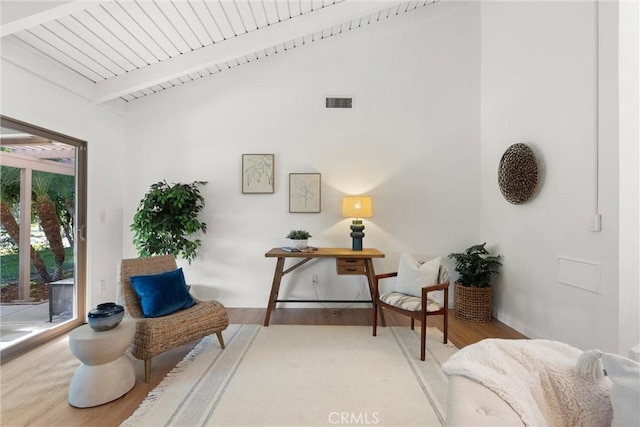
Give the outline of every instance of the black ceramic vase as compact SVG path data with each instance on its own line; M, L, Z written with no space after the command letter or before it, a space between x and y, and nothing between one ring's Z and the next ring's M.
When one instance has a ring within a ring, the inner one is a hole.
M106 303L98 304L97 307L89 311L88 316L88 323L91 328L97 331L106 331L114 328L120 324L124 315L124 309L123 307L112 302L108 302Z

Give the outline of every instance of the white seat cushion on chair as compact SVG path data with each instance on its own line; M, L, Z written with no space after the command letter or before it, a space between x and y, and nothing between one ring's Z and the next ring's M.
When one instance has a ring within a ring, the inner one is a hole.
M421 311L421 298L394 291L383 294L380 298L380 300L385 303L409 311ZM434 312L441 309L441 305L436 301L429 298L427 300L427 312Z
M396 285L394 291L420 298L423 287L433 285L438 283L438 279L440 268L441 258L438 257L424 263L419 261L411 255L403 252L400 257Z

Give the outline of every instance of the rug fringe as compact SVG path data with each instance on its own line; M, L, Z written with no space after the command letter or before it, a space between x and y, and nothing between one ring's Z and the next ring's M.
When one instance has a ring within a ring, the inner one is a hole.
M164 377L160 384L150 391L145 399L131 416L120 425L120 427L136 427L140 425L139 423L144 417L161 394L174 383L178 375L183 372L186 367L200 354L205 350L213 339L213 335L204 338Z
M427 327L427 336L432 335L434 335L438 337L441 342L444 338L444 334L439 328L431 326L432 327ZM449 339L446 344L440 343L443 345L448 348L459 350Z

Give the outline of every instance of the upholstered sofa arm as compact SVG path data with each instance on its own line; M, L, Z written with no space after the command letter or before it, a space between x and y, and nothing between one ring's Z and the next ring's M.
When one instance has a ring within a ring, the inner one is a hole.
M453 375L449 380L447 398L446 426L475 426L479 427L490 426L523 426L521 419L511 408L507 403L494 392L475 381L463 376Z

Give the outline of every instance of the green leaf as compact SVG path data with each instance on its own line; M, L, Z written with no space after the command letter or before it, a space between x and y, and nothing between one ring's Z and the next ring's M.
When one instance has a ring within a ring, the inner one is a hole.
M139 204L130 227L134 234L133 242L140 256L147 256L161 254L172 254L186 259L190 262L196 258L197 249L202 245L199 239L190 240L193 235L199 231L206 233L206 223L198 221L198 215L205 207L205 201L199 190L199 186L207 184L207 181L195 181L189 184L169 184L163 181L151 185L149 190Z
M502 265L500 261L502 255L492 255L485 249L486 241L485 243L469 247L464 253L452 253L447 256L455 261L455 269L460 275L459 280L464 286L475 287L488 287L491 283L491 279L494 274L499 274L499 267Z

